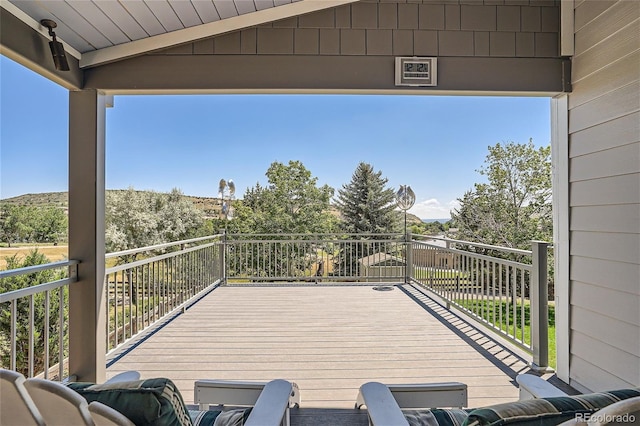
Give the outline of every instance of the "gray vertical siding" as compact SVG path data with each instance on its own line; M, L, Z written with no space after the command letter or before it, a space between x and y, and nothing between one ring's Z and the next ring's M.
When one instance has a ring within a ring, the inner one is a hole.
M640 52L640 2L620 0L605 1L575 1L575 53L572 72L573 90L569 97L570 245L571 310L570 315L570 377L572 385L585 390L600 390L640 385Z

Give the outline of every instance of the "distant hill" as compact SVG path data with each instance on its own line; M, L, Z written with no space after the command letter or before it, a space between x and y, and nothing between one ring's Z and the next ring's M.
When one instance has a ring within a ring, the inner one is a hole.
M452 219L448 218L442 218L440 219L422 219L422 222L427 223L439 222L443 224L450 221Z
M18 205L41 207L48 207L46 206L66 208L68 207L68 192L46 192L48 193L27 194L0 200L0 202Z
M66 212L68 209L68 192L46 192L48 193L27 194L0 200L0 202L26 206L43 207L49 206L63 208ZM203 211L206 217L215 217L220 214L221 206L220 199L213 197L201 197L184 195L185 197L193 202L195 207ZM407 212L407 225L419 224L423 222L432 222L435 220L423 220L412 214ZM338 215L337 210L332 206L332 214ZM442 224L449 219L438 219ZM123 191L121 190L107 190L107 192L116 191Z
M68 210L68 192L46 192L48 193L27 194L0 200L0 202L18 205L41 207L58 207ZM218 215L221 209L220 199L212 197L202 197L190 196L184 195L188 200L192 201L196 208L203 210L206 216L212 217ZM108 190L106 192L116 192L124 190Z

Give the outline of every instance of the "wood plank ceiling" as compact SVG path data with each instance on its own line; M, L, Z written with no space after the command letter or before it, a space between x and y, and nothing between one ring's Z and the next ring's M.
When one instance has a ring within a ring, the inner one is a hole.
M92 67L222 34L354 2L360 0L2 0L0 6L46 37L49 31L40 24L41 19L52 19L57 23L56 34L68 53L78 59L80 68Z
M175 31L293 3L301 0L132 0L51 0L45 1L23 0L8 0L24 13L38 22L42 19L53 19L58 25L55 31L59 38L80 53L93 51Z

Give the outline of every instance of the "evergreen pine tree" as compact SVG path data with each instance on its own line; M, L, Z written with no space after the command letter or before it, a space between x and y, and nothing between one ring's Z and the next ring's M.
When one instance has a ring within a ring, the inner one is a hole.
M397 230L398 222L398 214L395 210L394 195L393 189L386 187L388 179L383 177L381 171L376 172L370 164L362 162L357 167L350 182L344 185L338 192L336 205L342 216L343 230L348 233L389 233Z
M386 186L388 179L383 178L380 171L376 172L370 164L362 162L357 166L350 182L342 187L338 192L336 205L342 217L342 228L344 232L351 234L378 234L391 233L397 230L399 213L395 210L394 191ZM358 260L375 253L391 250L393 245L358 243L345 245L334 261L334 270L343 275L359 275L359 265ZM370 237L360 235L359 239L366 239ZM380 236L370 238L380 239Z

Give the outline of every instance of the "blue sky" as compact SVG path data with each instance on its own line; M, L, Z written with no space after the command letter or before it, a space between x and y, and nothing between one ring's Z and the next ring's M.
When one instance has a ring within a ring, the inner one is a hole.
M177 187L187 195L216 196L219 179L234 179L240 196L257 182L266 184L265 172L271 163L300 160L318 181L338 189L349 182L359 161L370 163L387 178L391 187L408 184L415 190L417 201L411 212L423 218L447 218L456 200L484 178L476 172L483 164L489 145L509 141L524 143L531 137L537 146L550 144L550 102L547 98L406 96L288 95L227 95L157 96L117 96L114 107L107 110L106 182L108 189L136 188L165 192ZM2 56L0 62L0 199L24 194L68 190L68 91Z

